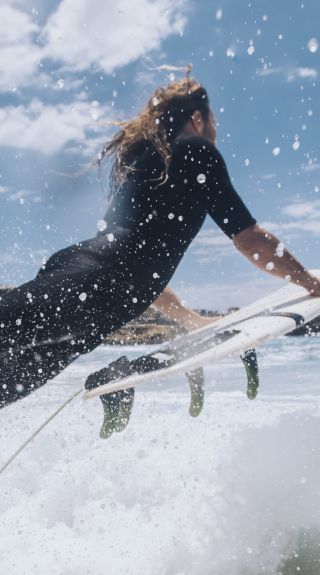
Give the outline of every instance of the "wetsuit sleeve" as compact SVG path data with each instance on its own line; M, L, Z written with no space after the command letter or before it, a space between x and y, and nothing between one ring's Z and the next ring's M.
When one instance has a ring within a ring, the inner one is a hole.
M203 140L201 146L197 146L193 171L195 190L200 201L208 213L227 236L231 238L252 225L256 223L256 221L234 188L230 179L225 162L216 147L208 142L203 145Z

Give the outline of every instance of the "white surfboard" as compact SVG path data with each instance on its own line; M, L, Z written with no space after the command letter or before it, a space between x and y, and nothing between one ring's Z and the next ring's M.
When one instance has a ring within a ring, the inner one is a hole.
M160 368L153 371L128 376L100 386L85 393L84 398L88 399L97 396L112 393L142 384L180 372L186 372L227 357L240 354L259 345L267 340L275 338L293 331L297 327L303 325L320 315L320 297L314 297L309 295L304 288L289 284L256 302L226 316L214 322L210 325L199 329L164 344L148 356L160 360ZM320 270L311 270L311 273L320 279Z

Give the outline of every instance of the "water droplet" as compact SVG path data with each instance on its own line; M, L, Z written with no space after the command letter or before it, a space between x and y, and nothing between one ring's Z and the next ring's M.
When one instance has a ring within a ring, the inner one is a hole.
M252 45L250 45L247 50L248 55L252 55L255 51L255 47Z
M281 242L280 241L276 248L276 253L277 257L283 257L285 248L284 244Z
M292 147L295 151L299 149L300 147L300 143L298 139L297 140L296 139L292 145Z
M244 166L249 166L250 164L250 160L249 159L245 159L244 164L246 165Z
M313 53L317 52L318 48L319 48L319 44L317 39L315 38L311 38L308 43L308 48L311 53Z
M228 48L226 52L227 57L231 58L231 59L235 58L235 52L232 48Z
M256 261L258 261L260 257L261 256L257 253L254 253L253 255L253 259Z
M201 173L202 174L198 174L197 179L197 180L200 184L204 184L206 181L206 177L205 175Z
M105 220L102 219L97 221L97 228L99 231L103 231L107 228L107 224Z
M133 299L132 297L132 302L135 303L139 302L138 301L138 300L135 296Z
M79 295L79 299L83 302L86 300L87 296L88 295L84 292L83 292Z
M65 84L64 85L64 81L61 77L61 79L59 79L57 83L58 83L59 88L63 89L61 88L63 88Z
M114 240L114 234L112 233L108 234L107 233L107 238L109 242L113 242Z
M274 269L275 266L273 262L268 262L266 265L266 270L270 271Z
M160 277L158 273L156 272L153 273L153 278L159 278Z
M154 107L158 106L160 103L159 97L158 99L156 96L152 98L152 103Z
M216 20L219 20L217 21L221 20L223 13L222 9L218 9L216 13Z
M169 213L168 216L168 217L171 221L174 217L174 214L173 213Z
M274 148L273 148L272 152L274 156L278 156L280 153L280 147L276 147Z

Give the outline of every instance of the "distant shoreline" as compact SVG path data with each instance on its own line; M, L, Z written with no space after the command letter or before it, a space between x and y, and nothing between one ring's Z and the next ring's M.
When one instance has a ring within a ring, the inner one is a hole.
M153 307L150 307L147 311L106 338L103 343L107 345L130 345L153 344L159 344L168 341L181 334L182 332L175 322L168 319ZM305 325L294 330L286 335L301 336L311 336L320 332L320 316ZM208 317L213 317L219 315L223 316L238 310L238 306L227 309L227 314L223 314L216 310L199 309L195 310L201 315ZM12 290L16 286L8 285L0 285L0 296Z
M158 312L151 308L135 320L127 324L117 331L107 337L104 343L110 345L129 345L152 344L159 344L172 339L178 335L181 335L181 331L175 323L168 320ZM286 335L299 336L311 336L320 333L320 316L305 325L294 330ZM223 316L228 314L220 314L216 311L206 310L194 310L207 317L219 315ZM233 308L227 312L235 311L240 308Z

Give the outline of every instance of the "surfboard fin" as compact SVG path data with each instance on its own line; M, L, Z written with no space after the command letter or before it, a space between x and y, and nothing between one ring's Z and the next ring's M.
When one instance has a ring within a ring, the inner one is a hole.
M204 372L202 367L196 369L186 373L187 378L189 383L191 393L191 397L189 409L189 414L193 417L197 417L201 412L203 407L204 401Z
M113 432L119 432L124 430L128 423L131 415L134 399L134 388L128 388L128 389L110 394L100 396L103 408L103 421L100 433L100 438L105 439L111 436ZM126 356L123 356L111 363L106 367L88 376L85 385L87 390L93 389L99 386L110 382L116 379L128 376L132 373L132 368L130 362Z
M258 363L257 358L256 349L250 349L245 352L240 356L245 368L247 376L247 397L251 400L255 399L258 393L259 385Z
M135 373L145 373L151 371L157 370L160 366L170 362L165 358L161 358L150 356L140 357L131 361L126 356L122 356L104 368L89 375L85 383L85 389L90 390L118 379L124 378ZM115 432L119 432L125 429L129 422L133 407L135 391L133 387L128 389L115 392L110 394L106 394L99 396L103 407L103 421L100 433L101 439L107 439ZM192 417L197 417L202 411L204 400L204 372L202 367L190 371L185 374L187 378L190 386L191 396L189 412Z

